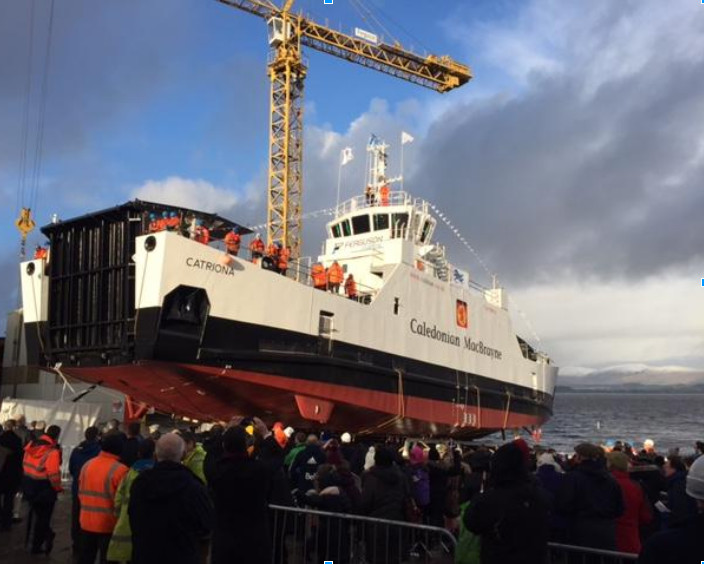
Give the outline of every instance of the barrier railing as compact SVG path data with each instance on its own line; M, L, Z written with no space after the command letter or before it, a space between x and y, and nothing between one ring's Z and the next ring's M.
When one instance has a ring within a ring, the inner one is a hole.
M408 562L449 564L453 562L457 539L446 529L424 525L308 509L270 505L273 539L272 564L304 564L310 562L332 561L336 564L399 564Z
M634 554L624 553L556 543L549 543L547 564L625 564L637 561L638 555Z

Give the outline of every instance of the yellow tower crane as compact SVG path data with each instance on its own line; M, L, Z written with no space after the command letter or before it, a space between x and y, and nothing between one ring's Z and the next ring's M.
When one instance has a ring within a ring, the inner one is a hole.
M269 0L217 0L222 3L245 11L267 20L269 44L271 51L268 72L271 83L267 230L267 244L280 243L291 248L292 257L300 256L302 220L303 85L307 70L300 51L303 45L443 93L467 83L472 77L470 68L455 61L448 56L421 56L403 48L397 42L393 45L378 42L374 34L359 33L363 38L348 35L319 24L304 16L291 12L295 0L286 0L281 8Z

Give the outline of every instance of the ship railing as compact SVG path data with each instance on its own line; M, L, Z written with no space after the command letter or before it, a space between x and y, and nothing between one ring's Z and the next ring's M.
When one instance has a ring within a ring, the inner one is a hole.
M375 207L398 206L412 206L420 211L427 213L430 208L430 204L426 201L420 198L415 198L406 191L391 191L386 199L382 200L380 194L364 194L351 198L340 203L335 209L335 217L363 209Z
M450 531L443 528L407 522L394 521L350 514L336 513L304 508L270 505L270 522L273 532L272 563L281 564L288 562L317 562L332 561L336 563L359 564L385 563L392 564L410 562L452 564L457 541Z
M299 257L301 258L289 260L289 267L286 276L298 282L308 286L312 286L312 276L311 274L313 261L313 257ZM370 287L359 282L355 281L357 289L357 301L367 304L371 303L378 292L378 289ZM338 295L342 297L346 297L344 291L344 282L340 287L340 291Z
M413 563L453 564L458 548L458 539L448 529L412 522L391 520L341 513L336 513L307 508L269 505L273 542L270 562L277 564L288 562L317 562L332 561L337 563L360 564L386 563L390 564ZM637 561L638 555L556 543L548 543L545 564L627 564Z

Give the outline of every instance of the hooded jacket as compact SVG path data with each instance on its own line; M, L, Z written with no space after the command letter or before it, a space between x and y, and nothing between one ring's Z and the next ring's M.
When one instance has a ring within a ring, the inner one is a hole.
M497 450L491 462L491 487L474 499L464 513L463 522L467 529L481 537L481 564L542 563L545 559L549 534L550 499L542 489L528 474L523 451L514 443L508 443Z
M395 466L386 467L375 465L362 476L362 491L361 510L363 514L377 518L399 521L405 521L405 503L410 494L408 484L405 478Z
M25 492L30 499L35 492L44 489L48 486L55 492L62 492L60 468L61 464L61 451L56 441L47 435L41 435L38 439L34 440L25 446L24 450L23 469L25 477Z
M640 536L640 527L649 523L652 518L649 502L645 496L640 484L631 480L629 473L613 469L612 474L618 483L622 491L624 503L624 513L618 518L616 527L617 551L635 554L639 554L641 549Z
M241 564L257 564L271 561L271 543L272 539L269 528L268 501L272 485L270 467L260 461L244 455L226 454L217 464L215 474L210 484L215 504L216 524L213 535L212 546L212 564L223 564L233 562Z
M98 440L88 441L84 440L80 445L71 452L69 463L69 472L72 477L72 496L78 496L78 484L80 472L84 464L98 455L101 451L101 446Z
M155 463L153 459L142 459L135 462L121 483L116 493L114 504L115 512L118 517L108 548L107 559L114 562L130 562L132 559L132 533L130 525L128 510L131 491L134 482L141 472L148 469L153 468Z
M182 564L199 564L201 543L211 530L213 521L213 510L204 485L183 464L167 461L159 461L151 470L145 470L135 479L131 491L128 511L132 532L133 554L132 564L153 564L157 562L170 562Z
M568 539L571 544L609 550L616 550L616 519L624 513L624 505L621 490L618 484L607 471L604 464L598 460L584 460L572 471L566 474L555 501L555 507L558 512L565 516L568 521Z

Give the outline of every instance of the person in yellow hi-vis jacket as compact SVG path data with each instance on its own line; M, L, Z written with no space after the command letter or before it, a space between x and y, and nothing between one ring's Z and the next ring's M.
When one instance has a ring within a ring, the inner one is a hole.
M120 485L115 495L114 506L115 512L118 517L107 551L107 560L114 562L132 562L132 531L130 525L128 510L131 489L134 481L141 472L154 466L155 462L154 458L155 444L151 439L144 439L138 447L138 459L132 466Z

